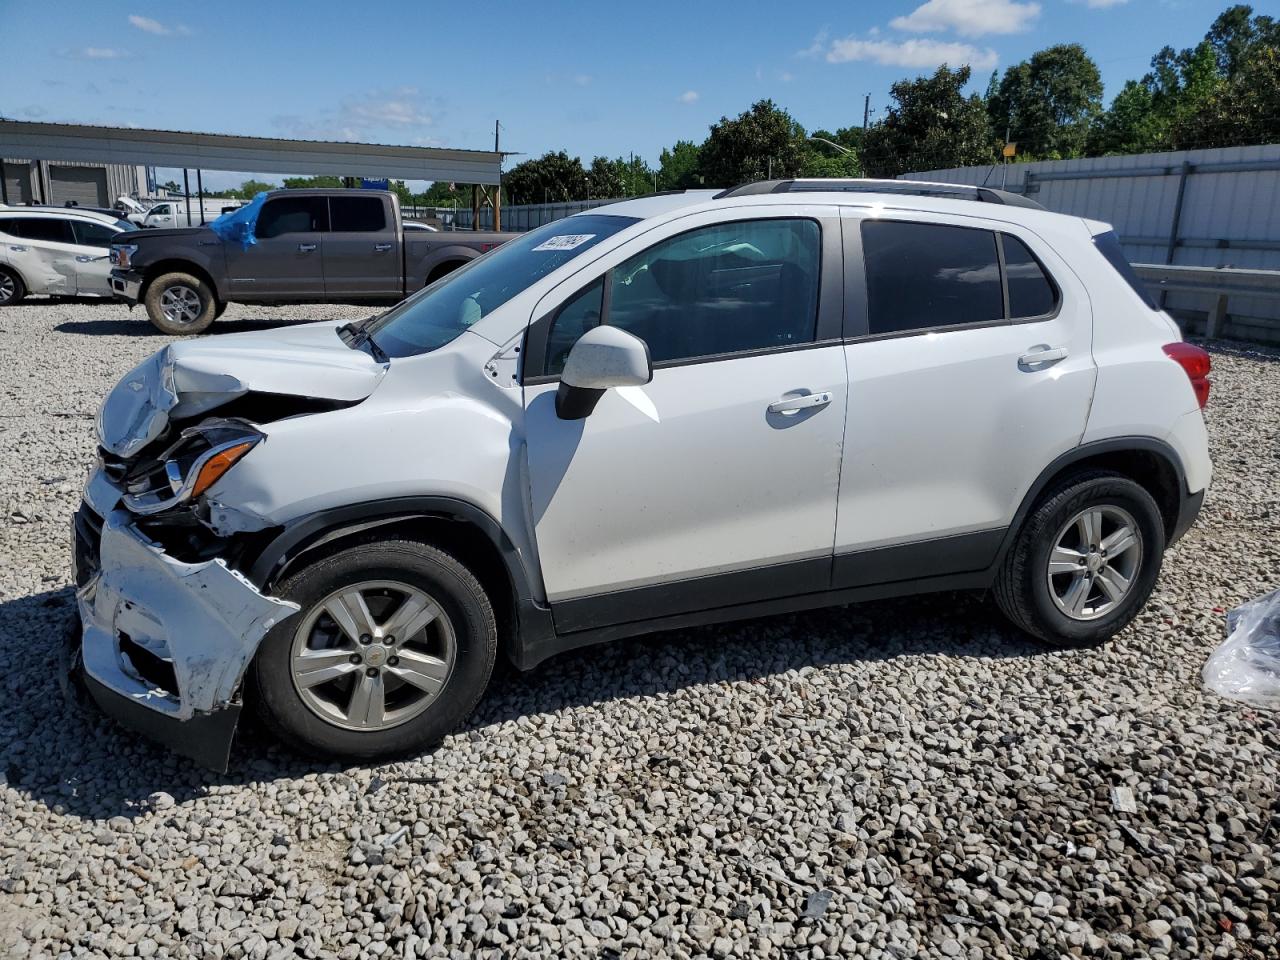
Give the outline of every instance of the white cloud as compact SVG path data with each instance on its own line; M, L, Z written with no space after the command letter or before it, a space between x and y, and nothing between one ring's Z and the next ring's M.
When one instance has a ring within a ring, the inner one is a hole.
M677 98L679 102L686 104L691 104L695 103L699 100L700 96L698 92L694 90L687 90Z
M592 83L594 78L590 75L586 74L577 74L572 79L573 84L580 87L584 87L588 86Z
M175 33L180 35L189 36L194 32L187 26L181 24L171 27L152 18L134 14L130 14L127 19L132 26L142 31L155 35L163 36Z
M978 71L993 68L998 61L995 51L989 48L980 49L966 43L911 39L900 42L884 40L861 40L853 37L833 41L825 56L828 62L870 61L881 65L911 68L935 67L945 63L952 66L969 65Z
M343 102L338 109L310 119L295 115L280 115L273 117L273 123L292 137L341 141L358 141L385 138L379 131L392 131L401 142L412 133L418 133L417 140L422 138L421 128L432 125L434 121L418 88L407 86L385 91L372 91L362 97Z
M817 33L809 46L801 50L797 51L796 56L806 58L814 58L822 55L827 46L829 38L829 29L824 26Z
M87 47L72 53L73 56L83 59L102 60L125 59L131 56L129 52L121 49L115 48Z
M145 32L157 35L166 35L172 31L163 24L153 19L136 14L128 15L128 22L136 28Z
M896 29L912 32L931 32L952 31L964 37L975 37L991 34L1012 34L1026 30L1041 12L1040 4L1035 2L1021 3L1010 0L929 0L908 15L895 18L889 24ZM1101 2L1117 2L1117 0L1101 0Z
M779 80L784 83L791 83L794 79L794 75L788 71L783 70L779 74Z
M1094 9L1104 9L1125 4L1129 0L1072 0L1072 2L1083 2L1088 7Z

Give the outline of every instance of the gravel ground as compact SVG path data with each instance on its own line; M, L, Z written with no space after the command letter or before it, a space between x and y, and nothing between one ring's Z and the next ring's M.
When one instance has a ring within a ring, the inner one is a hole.
M101 396L124 371L166 341L116 304L35 302L0 312L4 404L0 416L0 645L5 663L0 721L0 940L20 956L629 956L1276 957L1280 911L1280 718L1205 694L1198 670L1222 636L1225 609L1280 585L1280 351L1218 347L1209 419L1217 476L1201 521L1168 557L1156 595L1140 619L1102 651L1048 653L1017 635L979 598L942 595L685 631L570 654L526 675L500 675L469 726L428 757L379 767L325 767L288 755L251 730L238 741L230 775L204 773L60 695L58 641L72 621L68 528L92 445L92 417ZM357 307L232 308L215 330L247 329L283 318L356 317Z

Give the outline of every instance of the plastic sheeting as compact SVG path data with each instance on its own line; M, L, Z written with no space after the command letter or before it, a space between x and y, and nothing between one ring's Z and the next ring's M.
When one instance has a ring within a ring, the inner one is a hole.
M1227 617L1228 637L1212 654L1203 668L1202 677L1206 687L1224 696L1261 708L1280 709L1280 589L1232 610Z
M255 233L257 218L267 196L267 192L260 192L248 203L232 211L221 215L209 224L209 228L215 232L224 243L240 243L245 250L257 243Z

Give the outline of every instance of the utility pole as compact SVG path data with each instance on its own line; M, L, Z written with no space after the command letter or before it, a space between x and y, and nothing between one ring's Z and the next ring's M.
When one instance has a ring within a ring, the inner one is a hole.
M869 93L864 96L864 114L863 127L864 131L868 127L869 121L869 105L870 95Z
M495 130L494 151L498 156L498 182L495 188L493 203L493 229L496 233L501 231L501 194L502 158L500 150L500 122L495 119Z

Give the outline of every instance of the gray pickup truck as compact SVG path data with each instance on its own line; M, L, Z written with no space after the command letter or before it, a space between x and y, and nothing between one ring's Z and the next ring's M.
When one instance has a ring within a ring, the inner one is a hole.
M255 229L256 243L225 242L210 228L154 229L120 234L111 247L111 288L115 297L132 305L144 303L151 322L164 333L179 335L203 332L231 302L252 303L349 302L394 303L516 235L495 232L407 230L403 227L397 196L388 192L363 190L279 190L269 194L259 213Z

